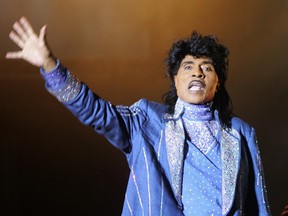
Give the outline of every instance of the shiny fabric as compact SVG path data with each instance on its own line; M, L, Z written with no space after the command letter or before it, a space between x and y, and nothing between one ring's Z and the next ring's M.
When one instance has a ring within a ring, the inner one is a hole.
M167 113L167 107L161 104L142 99L131 106L115 106L96 95L82 82L79 94L70 100L61 102L84 124L93 127L96 132L103 135L117 148L125 154L131 171L125 196L122 215L159 215L170 216L184 215L183 210L182 195L183 169L185 154L184 148L187 143L183 122L183 113L184 109L181 104L175 107L175 111L173 115ZM254 129L239 118L233 117L232 122L232 129L220 128L219 137L221 147L222 177L222 215L270 215L267 200L262 167ZM217 111L213 114L215 121L220 124ZM50 89L46 86L57 98L57 88ZM66 83L61 83L62 88ZM54 71L59 70L59 66Z
M187 216L205 216L209 215L220 216L222 215L222 181L221 154L220 143L215 143L209 152L205 154L201 151L192 143L188 140L188 152L186 156L184 164L183 183L183 190L182 194L184 207L184 214Z
M177 104L182 103L184 107L183 120L184 127L187 134L187 139L185 148L187 152L185 155L183 176L182 193L182 197L184 209L184 214L187 216L205 216L209 215L220 216L222 215L222 174L221 151L219 135L220 126L213 118L213 114L211 111L211 104L202 104L200 105L190 104L178 99Z

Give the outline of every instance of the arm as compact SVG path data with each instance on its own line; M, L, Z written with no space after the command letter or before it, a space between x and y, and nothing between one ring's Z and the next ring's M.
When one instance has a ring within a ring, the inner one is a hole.
M91 91L85 83L80 83L69 71L69 70L62 66L59 60L57 60L57 66L49 73L45 73L41 67L41 73L46 81L46 89L53 95L77 117L85 125L93 127L96 132L104 136L116 147L126 153L130 153L132 147L132 143L131 141L136 134L140 131L141 127L147 118L146 112L147 103L144 99L139 103L135 103L132 107L120 106L113 106L110 102L106 101Z
M77 117L84 124L93 127L98 134L102 134L116 147L127 153L131 152L131 139L139 130L146 118L145 112L135 107L137 106L127 107L117 107L112 105L95 94L83 83L82 83L65 68L61 64L59 60L54 57L46 42L46 26L43 26L40 31L39 36L35 33L31 25L26 18L22 17L19 22L17 22L13 25L14 31L11 32L9 36L21 49L20 51L12 52L7 53L6 58L11 59L23 59L32 65L40 67L40 71L46 82L46 89L52 94ZM135 109L140 112L135 113Z

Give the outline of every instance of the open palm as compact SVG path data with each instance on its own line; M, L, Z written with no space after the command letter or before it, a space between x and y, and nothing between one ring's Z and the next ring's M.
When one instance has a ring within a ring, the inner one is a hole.
M32 64L39 67L43 66L46 62L51 54L45 39L46 33L46 26L43 26L40 31L39 36L35 33L31 25L28 20L23 16L19 21L14 23L13 27L14 31L12 31L9 35L12 41L14 41L21 49L20 51L10 52L6 53L6 58L11 59L23 59Z

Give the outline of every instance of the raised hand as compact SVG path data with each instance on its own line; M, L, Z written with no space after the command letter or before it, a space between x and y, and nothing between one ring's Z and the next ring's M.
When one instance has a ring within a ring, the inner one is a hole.
M9 34L10 39L22 49L20 51L10 52L6 53L6 58L11 59L23 59L32 64L39 67L44 67L44 69L53 69L53 66L55 66L55 59L52 54L52 53L47 44L46 39L46 25L42 27L40 31L39 36L35 33L31 25L28 20L23 16L19 21L15 22L13 26L14 31Z

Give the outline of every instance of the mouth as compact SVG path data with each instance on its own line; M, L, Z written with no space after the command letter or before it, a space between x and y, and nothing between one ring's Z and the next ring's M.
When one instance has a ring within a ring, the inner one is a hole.
M205 87L206 85L202 82L198 80L194 80L190 82L188 86L189 91L202 91Z

